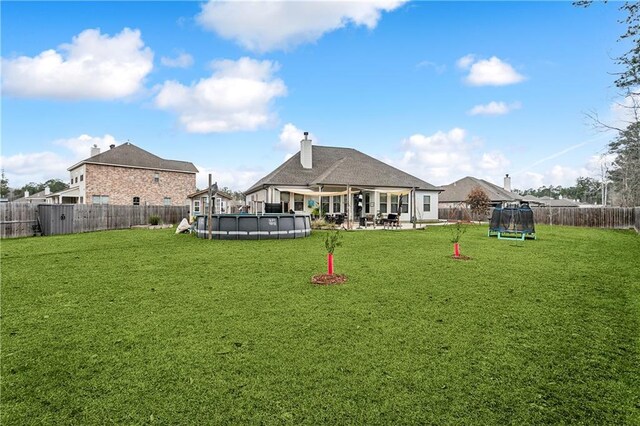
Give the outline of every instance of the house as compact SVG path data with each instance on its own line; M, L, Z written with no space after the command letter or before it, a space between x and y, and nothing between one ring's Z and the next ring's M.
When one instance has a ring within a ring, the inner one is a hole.
M47 196L54 203L92 204L181 206L189 204L188 194L195 193L197 168L190 162L163 159L128 142L119 146L111 145L109 150L102 153L96 145L91 149L91 156L70 167L70 188Z
M209 189L204 189L188 195L190 203L190 212L191 216L195 216L203 214L207 214L208 210L207 209L209 202ZM213 193L214 203L214 213L230 213L231 202L233 201L233 197L225 192L217 191Z
M247 205L255 212L264 211L266 203L280 203L284 212L291 211L298 213L311 213L315 210L322 215L342 214L351 219L379 214L385 216L390 213L396 213L400 205L400 221L410 221L413 216L418 220L438 220L437 206L440 189L422 180L352 148L321 146L313 145L305 131L305 137L301 142L301 150L270 173L261 179L245 191Z
M527 195L523 197L523 201L525 201L529 203L531 207L577 207L581 206L576 202L568 199L554 199L548 196L538 197L531 195Z
M46 198L50 195L50 191L49 187L45 187L44 191L40 191L31 195L29 191L25 191L24 196L20 198L17 198L12 201L13 203L32 204L42 204L51 202Z
M504 189L498 186L485 180L469 176L458 180L448 185L443 186L443 192L440 196L439 201L439 207L444 208L455 208L461 206L466 206L466 201L471 190L476 187L480 187L485 192L489 198L492 206L498 206L508 203L518 203L524 199L518 194L511 192L511 179L507 173L504 179Z

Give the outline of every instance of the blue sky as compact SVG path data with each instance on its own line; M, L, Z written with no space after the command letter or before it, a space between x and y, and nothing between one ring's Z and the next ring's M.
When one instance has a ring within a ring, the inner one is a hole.
M439 186L471 174L500 184L505 173L512 174L514 188L554 185L571 186L579 175L599 176L598 162L612 136L594 131L583 113L593 111L609 121L620 119L614 104L622 101L612 84L617 67L612 59L629 47L616 41L624 29L616 3L577 9L569 2L410 2L387 0L372 2L1 2L2 104L2 165L12 187L53 178L67 179L66 168L89 155L90 145L108 146L129 141L161 157L193 162L200 170L198 187L206 186L208 172L222 185L242 191L298 150L303 131L310 131L315 144L355 148Z

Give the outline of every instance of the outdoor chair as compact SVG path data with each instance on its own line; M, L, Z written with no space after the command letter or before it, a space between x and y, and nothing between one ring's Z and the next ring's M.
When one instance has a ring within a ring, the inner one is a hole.
M383 225L384 229L400 228L399 227L399 218L397 214L392 214L392 213L387 215L387 218L383 220Z
M373 214L369 214L364 216L364 224L365 228L369 226L373 226L375 230L376 222Z

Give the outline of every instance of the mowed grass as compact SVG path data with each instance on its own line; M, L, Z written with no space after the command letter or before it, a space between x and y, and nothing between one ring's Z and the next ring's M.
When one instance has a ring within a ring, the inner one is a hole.
M471 226L461 241L462 252L473 260L453 261L449 230L439 226L417 231L348 232L335 253L336 272L348 275L347 285L324 287L310 285L311 275L325 271L324 233L315 231L310 238L280 241L208 241L163 230L132 230L1 241L2 315L1 424L431 424L640 424L640 237L631 231L538 226L538 241L508 241L486 238L486 226Z

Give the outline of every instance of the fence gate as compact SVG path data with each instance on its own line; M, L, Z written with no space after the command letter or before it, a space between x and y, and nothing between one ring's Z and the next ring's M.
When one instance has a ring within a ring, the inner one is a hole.
M38 206L38 217L42 233L44 236L63 234L70 234L74 232L74 205L67 204L51 205L42 204Z

